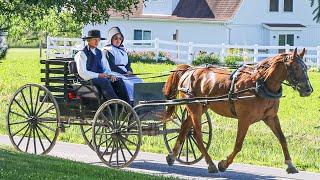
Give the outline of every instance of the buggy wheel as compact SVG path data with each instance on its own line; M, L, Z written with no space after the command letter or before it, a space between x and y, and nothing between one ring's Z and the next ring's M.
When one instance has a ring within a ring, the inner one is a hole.
M14 94L10 101L7 113L6 119L8 134L11 141L15 149L24 152L36 154L46 154L52 149L56 142L59 133L60 113L58 105L55 99L49 90L43 86L35 84L26 84L17 90Z
M137 114L129 104L121 100L115 99L103 103L96 113L94 119L92 128L93 132L92 138L93 145L98 156L104 164L110 167L117 168L122 168L128 166L136 157L139 151L141 146L141 142L142 134L140 121Z
M172 133L164 133L164 141L167 149L169 153L172 153L172 150L178 137L182 122L184 122L188 116L186 108L183 106L178 106L174 114L173 120L166 123L164 123L163 130L169 132L174 132ZM194 131L192 127L186 137L185 141L182 142L181 149L176 159L180 163L189 165L194 164L200 161L203 157L203 156L199 149L196 141L194 137ZM202 129L202 135L204 144L207 150L209 149L211 143L212 137L212 128L211 119L208 112L207 112L202 115L201 119Z
M91 120L87 122L85 120L85 115L91 113L99 108L101 104L101 99L99 94L97 90L94 90L95 87L84 85L83 84L80 88L76 89L76 95L80 97L81 111L80 110L81 116L81 120L79 121L83 124L80 124L80 128L81 134L85 142L91 149L95 151L94 147L92 144L92 122Z

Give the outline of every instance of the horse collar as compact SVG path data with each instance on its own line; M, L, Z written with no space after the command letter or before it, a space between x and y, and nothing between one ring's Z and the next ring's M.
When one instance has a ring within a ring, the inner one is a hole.
M260 97L270 99L278 99L282 97L282 87L281 85L279 91L275 93L269 90L267 86L263 80L262 79L258 79L256 82L255 93Z

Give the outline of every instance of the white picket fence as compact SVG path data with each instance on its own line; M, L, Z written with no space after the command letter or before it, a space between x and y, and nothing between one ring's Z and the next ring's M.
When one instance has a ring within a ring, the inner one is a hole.
M143 52L147 52L151 51L156 53L156 59L160 52L169 53L173 60L179 63L186 63L190 64L198 53L201 51L205 51L209 53L214 53L220 56L220 59L223 61L226 56L231 55L237 55L242 56L249 61L257 62L267 57L272 57L279 53L279 49L284 52L288 52L296 48L300 50L306 48L307 52L305 59L306 63L310 66L316 66L320 68L320 46L315 47L300 47L285 45L287 46L260 46L256 44L254 45L240 45L218 44L199 44L191 42L186 43L182 42L168 41L161 40L157 38L153 40L125 40L124 44L128 51ZM47 58L68 57L72 57L75 51L82 49L86 43L82 39L78 38L69 38L51 37L47 37L47 45L46 54ZM101 41L99 47L103 47L106 43L106 41Z

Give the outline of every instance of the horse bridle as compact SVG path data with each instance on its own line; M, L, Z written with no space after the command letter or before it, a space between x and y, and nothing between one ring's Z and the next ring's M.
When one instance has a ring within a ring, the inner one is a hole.
M288 65L286 62L285 65L287 72L287 80L290 86L295 90L296 90L300 87L298 85L303 81L309 81L309 79L307 75L307 68L306 64L302 61L300 57L296 57L298 58L294 61L296 62L301 66L304 74L304 77L302 78L298 78L295 72L293 67ZM287 56L285 60L285 62L290 59L292 60L293 58L289 56Z

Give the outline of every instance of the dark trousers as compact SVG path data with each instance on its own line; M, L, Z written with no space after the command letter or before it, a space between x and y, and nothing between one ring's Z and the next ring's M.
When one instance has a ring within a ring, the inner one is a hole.
M117 81L113 82L106 78L94 78L93 80L92 78L93 85L95 85L100 91L106 100L115 99L120 99L125 101L130 104L130 100L124 83L122 79L118 79Z

